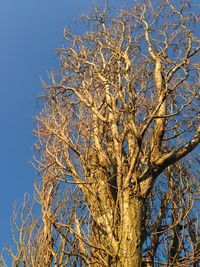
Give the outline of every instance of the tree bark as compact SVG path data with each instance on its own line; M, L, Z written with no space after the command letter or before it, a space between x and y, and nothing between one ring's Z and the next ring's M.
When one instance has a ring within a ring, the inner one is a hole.
M124 210L122 220L121 231L120 236L121 234L121 239L119 245L119 250L118 257L119 255L119 260L116 265L112 265L114 266L121 267L121 266L128 267L134 266L135 267L141 267L142 263L142 251L141 247L142 219L142 200L135 196L130 198L130 195L126 202L126 196L124 199Z
M109 256L108 259L108 266L113 267L142 267L142 249L141 245L142 227L142 216L143 204L141 199L137 197L129 197L125 195L122 203L123 209L121 212L121 217L120 221L117 226L118 231L117 236L118 234L118 242L113 243L107 235L101 236L99 240L103 247L110 243L115 244L115 247L112 247L113 257Z

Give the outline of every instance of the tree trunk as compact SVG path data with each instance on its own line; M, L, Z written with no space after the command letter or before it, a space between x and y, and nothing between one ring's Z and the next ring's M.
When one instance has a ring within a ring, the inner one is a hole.
M120 229L121 233L120 232L121 239L119 243L119 247L118 260L116 260L116 264L112 265L114 266L121 267L121 266L128 267L141 267L142 263L142 258L141 239L142 227L141 223L142 219L142 200L137 197L132 197L131 199L128 193L124 198L123 213L122 221Z
M107 234L103 235L103 229L99 235L99 245L101 242L102 247L106 247L108 244L112 244L112 248L110 250L114 256L113 257L109 256L107 260L108 261L107 266L112 267L142 267L142 250L141 246L142 220L142 214L143 206L142 200L137 197L131 197L131 198L125 195L122 202L121 218L119 223L117 225L117 230L115 230L116 234L119 238L116 238L116 242L112 242ZM104 227L104 233L108 232Z

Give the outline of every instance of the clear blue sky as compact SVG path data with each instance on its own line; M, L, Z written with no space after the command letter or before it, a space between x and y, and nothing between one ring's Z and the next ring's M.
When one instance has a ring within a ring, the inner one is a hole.
M32 132L34 125L33 117L38 111L37 109L36 98L41 92L39 76L46 77L46 72L53 69L56 64L56 56L55 49L61 45L63 40L63 32L64 26L70 25L72 19L77 17L84 12L91 10L94 0L4 0L0 0L0 170L0 179L1 183L0 190L0 248L9 241L11 237L10 230L10 221L12 213L13 203L17 200L20 204L25 192L33 193L33 183L35 176L34 170L29 162L32 158L32 152L31 148L34 142ZM116 6L120 4L120 0L109 1ZM97 0L97 4L102 2Z

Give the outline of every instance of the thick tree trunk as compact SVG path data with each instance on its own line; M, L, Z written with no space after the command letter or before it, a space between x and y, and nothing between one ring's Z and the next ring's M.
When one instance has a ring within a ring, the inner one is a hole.
M113 266L122 267L122 266L127 267L141 267L142 263L142 254L141 243L142 223L141 225L142 219L142 202L140 198L134 197L130 199L130 198L126 200L126 196L124 199L124 203L123 208L124 208L120 232L121 239L119 243L119 248L118 259L116 259L116 263L113 264Z
M97 225L94 230L96 238L98 234L99 245L101 244L102 247L108 247L108 243L111 245L109 249L112 253L113 257L109 256L107 259L107 266L114 267L142 267L142 250L141 245L142 223L142 214L143 206L142 200L136 197L131 197L127 195L127 199L126 194L122 202L121 218L119 223L117 224L116 229L113 229L113 233L114 231L118 237L114 241L109 239L110 234L106 234L111 230L105 228L101 230L97 235Z

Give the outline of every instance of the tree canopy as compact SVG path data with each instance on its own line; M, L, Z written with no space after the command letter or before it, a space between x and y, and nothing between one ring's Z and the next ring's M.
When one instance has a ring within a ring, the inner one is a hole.
M34 133L38 138L36 145L35 167L41 176L41 184L36 187L36 194L42 208L39 228L33 220L29 220L28 226L19 231L25 239L19 239L17 256L13 255L14 267L24 262L24 266L112 266L122 267L161 266L198 266L200 257L198 211L197 202L199 198L198 159L193 151L200 142L199 113L199 86L200 82L199 61L200 42L197 30L200 21L197 12L190 2L159 1L156 5L152 0L135 4L130 10L121 9L115 17L111 16L107 9L100 10L96 8L94 12L84 17L89 23L89 30L79 36L68 29L64 31L65 46L58 49L60 64L60 71L49 73L50 81L41 83L45 89L43 110L37 117L37 128ZM27 238L28 230L34 235Z

